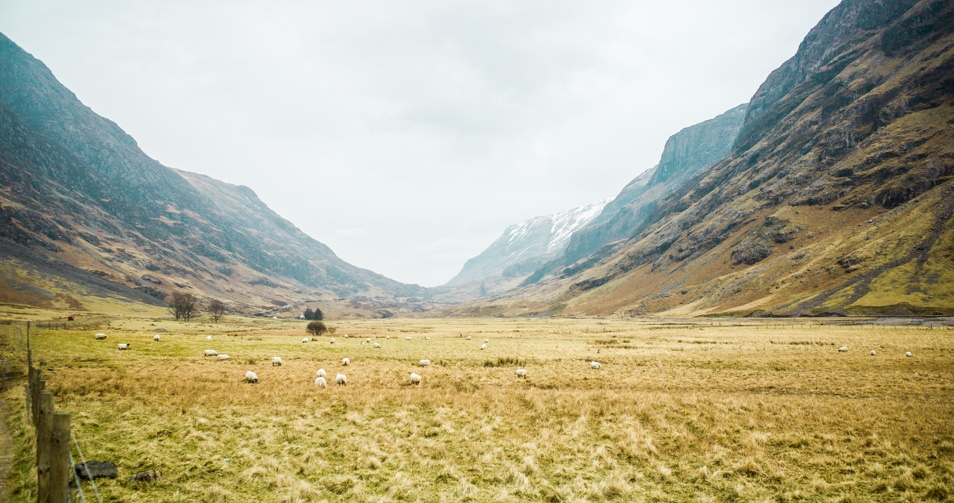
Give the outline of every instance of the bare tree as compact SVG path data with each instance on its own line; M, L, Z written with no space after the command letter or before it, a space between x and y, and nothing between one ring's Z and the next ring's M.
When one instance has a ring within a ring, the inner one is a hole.
M168 300L169 304L170 313L174 315L176 320L190 321L197 311L197 299L190 293L177 291L172 293Z
M308 333L317 336L321 335L329 331L323 322L319 321L312 321L307 325L306 330Z
M213 322L216 323L219 321L224 314L226 310L225 304L218 300L211 300L209 307L209 311L212 317Z

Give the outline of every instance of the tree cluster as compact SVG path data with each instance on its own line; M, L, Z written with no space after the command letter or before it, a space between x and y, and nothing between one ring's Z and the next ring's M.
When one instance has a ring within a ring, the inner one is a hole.
M172 293L168 300L169 309L171 314L173 314L176 320L189 321L196 313L198 309L196 297L190 293L178 291Z
M319 321L323 320L323 314L321 310L317 307L313 310L308 306L303 314L305 320L314 320Z

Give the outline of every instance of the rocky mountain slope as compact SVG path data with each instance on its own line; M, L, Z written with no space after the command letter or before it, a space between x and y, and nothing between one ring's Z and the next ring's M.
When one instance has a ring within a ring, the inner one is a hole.
M638 233L616 248L599 250L577 263L543 277L536 284L465 310L467 314L535 314L698 315L723 313L777 315L954 313L954 33L954 3L938 0L845 0L810 31L794 56L769 76L750 102L738 139L727 157L659 201Z
M416 304L423 289L399 283L343 262L329 249L274 213L248 188L220 182L201 175L168 169L144 154L133 139L112 122L95 114L57 81L47 67L0 34L0 182L0 254L4 259L0 272L0 301L80 309L93 298L128 298L157 304L173 290L189 291L204 299L216 298L227 302L236 310L255 311L316 299L342 298L383 305Z
M571 235L599 215L607 201L602 201L550 215L534 217L525 222L509 226L498 239L479 255L467 261L460 272L444 286L472 296L486 296L509 290L518 285L539 267L561 254L569 241Z
M592 254L603 247L619 245L639 232L652 214L657 202L684 185L698 173L722 159L729 153L742 125L747 105L743 104L707 121L685 128L667 139L659 164L637 176L625 187L616 198L607 204L599 216L575 232L571 237L563 253L537 271L533 277L533 281L558 268L567 266Z

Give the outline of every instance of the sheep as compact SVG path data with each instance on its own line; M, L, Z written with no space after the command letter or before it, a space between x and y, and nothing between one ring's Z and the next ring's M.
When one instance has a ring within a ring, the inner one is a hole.
M346 366L350 365L350 359L346 357L342 359L341 364L342 366Z
M344 333L344 338L346 339L350 337L350 335L346 333L345 335Z
M314 383L316 387L323 388L327 388L327 382L325 378L325 377L320 376L315 379Z
M372 342L370 338L366 338L364 342L370 344Z
M390 335L386 335L386 340L390 340Z
M515 374L517 378L526 378L527 374L527 370L525 369L520 368L515 370Z
M283 363L282 358L278 356L273 356L272 361L272 365L275 366L281 366Z
M217 351L212 349L208 349L204 350L203 355L205 357L213 357L218 355Z
M487 348L487 344L486 343L481 345L480 350L485 350Z
M209 334L206 338L206 340L212 340L212 336L210 335Z
M158 342L160 341L160 336L159 334L155 334L153 337L153 341Z
M489 339L487 339L485 338L483 342L486 344L487 343L489 343Z
M245 382L250 383L258 383L258 377L256 373L252 371L247 371L245 375Z
M382 347L380 343L375 342L373 345L374 348L376 349L380 349Z
M431 340L431 337L429 336L425 336L425 340L427 341Z
M118 349L121 350L126 350L130 349L130 343L119 343L118 345Z
M421 376L418 374L412 372L409 377L409 383L415 385L419 385L421 382Z
M409 336L406 336L405 339L409 341L413 339Z
M869 356L874 356L876 355L876 351L875 350L871 350L869 354L871 355Z
M103 340L107 338L107 335L104 333L96 333L94 336L95 340Z
M838 348L838 352L846 352L848 351L848 347L847 346L843 346Z
M909 351L910 352L906 352L905 355L907 357L911 357L913 356L911 352Z
M423 359L419 361L419 366L423 367L430 366L431 363L429 359Z
M601 364L599 362L595 361L591 361L590 364L590 368L593 369L599 369L601 368Z
M330 340L330 344L334 344L336 342L335 339L336 338L331 338Z
M310 339L307 337L306 337L301 340L302 344L304 344L310 342Z
M465 339L465 340L469 340L468 341L472 339L472 338L469 334Z
M326 371L322 368L316 372L316 378L322 378L326 377Z
M218 360L229 360L230 358L230 356L226 354L218 354L217 357Z
M335 381L337 385L346 385L347 383L347 379L345 375L346 374L338 373L336 376Z

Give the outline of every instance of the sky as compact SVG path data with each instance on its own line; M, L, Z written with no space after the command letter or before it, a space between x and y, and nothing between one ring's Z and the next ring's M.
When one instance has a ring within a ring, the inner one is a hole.
M213 0L87 0L0 0L0 31L44 63L85 105L124 128L147 154L167 166L250 187L272 209L350 263L406 283L434 286L446 283L510 225L616 196L631 179L657 163L668 136L748 101L771 71L793 55L804 36L838 2L834 0L671 0L667 2L555 0L376 0L253 1Z

